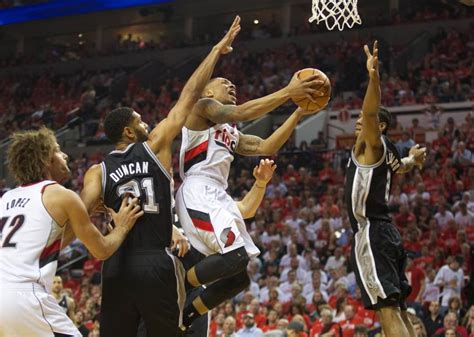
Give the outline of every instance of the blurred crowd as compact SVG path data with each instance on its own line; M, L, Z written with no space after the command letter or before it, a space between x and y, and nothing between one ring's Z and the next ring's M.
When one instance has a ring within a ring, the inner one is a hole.
M116 40L105 44L101 50L97 50L94 41L89 41L83 38L77 39L74 33L69 43L53 43L47 40L32 52L25 54L14 54L0 60L0 66L6 67L29 64L51 64L97 56L116 55L130 53L137 53L145 51L162 50L215 44L221 37L222 33L228 26L221 27L209 26L209 31L198 34L191 39L173 36L161 30L148 32L144 35L128 33L124 34L118 34ZM417 22L423 22L469 18L474 16L474 11L471 7L462 5L454 1L444 0L421 0L406 3L399 10L395 9L388 13L381 11L375 14L372 8L359 4L359 12L364 19L362 26L356 25L352 29L357 29L378 26L391 26ZM244 41L283 37L282 27L276 15L270 17L241 31L238 41ZM311 24L305 20L301 20L303 24L294 25L287 35L292 36L307 35L322 32L326 29L324 25ZM30 0L26 1L0 0L0 8L43 2L48 0Z
M394 222L402 233L408 253L407 277L414 291L408 299L409 311L419 337L474 337L474 300L472 247L474 243L474 117L469 113L461 123L449 117L445 124L441 123L441 111L434 103L474 100L473 60L474 30L473 26L467 31L441 30L430 40L430 51L423 59L409 61L405 74L397 74L391 65L390 55L396 55L401 46L386 46L381 72L384 105L391 106L421 104L433 105L422 117L413 119L411 126L394 123L392 133L402 135L396 144L401 154L406 155L418 135L436 129L439 137L427 143L428 153L425 169L394 177L389 203ZM248 229L262 253L250 262L248 271L252 281L249 289L212 311L211 337L275 336L344 337L382 336L377 317L363 307L350 262L352 233L344 203L344 176L349 150L328 150L326 140L321 134L309 143L296 144L291 139L275 158L278 169L267 189L266 195L255 217L247 223ZM136 77L119 68L113 71L83 72L72 75L3 76L0 80L0 139L7 137L11 132L46 125L56 130L80 118L81 135L84 141L98 142L105 141L102 123L105 113L117 105L132 106L150 126L165 117L183 87L183 79L176 77L164 81L154 88L144 88ZM363 39L341 40L328 44L309 45L304 48L291 44L261 53L253 53L239 48L219 63L215 74L229 77L237 86L239 103L274 92L287 84L294 72L310 64L324 70L330 77L333 89L332 109L360 108L366 85L365 57L362 51ZM100 262L88 257L61 269L62 284L56 291L75 302L68 312L84 336L98 337L100 310ZM235 199L241 199L253 184L252 170L258 158L236 158L229 179L229 191ZM72 179L66 183L67 187L80 192L86 168L103 160L102 152L70 158ZM466 14L439 11L429 7L414 12L410 20L432 20ZM63 266L88 253L80 243L75 242L62 253L61 259ZM148 48L145 42L134 43L131 36L118 38L116 53ZM110 98L110 89L115 80L127 75L126 92L116 100ZM257 33L253 30L251 38L278 36L276 25L268 24ZM397 13L392 13L390 19L376 18L377 24L399 24ZM106 220L97 216L94 221L102 232L106 231ZM0 197L8 188L6 181L0 180ZM294 30L293 34L306 34L304 30Z
M98 72L82 72L71 75L57 75L50 73L27 76L8 75L0 78L0 128L3 132L0 138L7 137L10 132L44 124L56 128L64 126L77 111L88 122L83 137L99 142L104 139L101 123L105 113L111 106L122 105L131 106L144 116L144 120L150 123L166 116L170 105L179 95L185 79L177 77L166 80L151 89L140 85L139 79L132 75L128 77L127 89L120 99L101 99L107 97L114 79L127 74L123 69ZM366 39L357 36L351 40L340 39L334 42L313 44L303 48L290 44L263 52L250 52L242 47L220 61L214 74L227 77L237 85L239 104L274 92L286 85L296 71L310 64L324 71L330 77L332 88L331 110L360 109L366 85L365 60L362 47ZM430 42L430 51L422 60L408 62L406 74L402 76L390 68L393 46L383 46L387 51L381 71L383 98L383 105L390 106L439 103L474 100L474 79L472 75L474 55L474 24L467 32L440 29Z
M382 336L377 318L374 313L363 308L360 295L350 263L350 252L352 233L344 203L344 171L349 152L325 149L324 139L317 138L305 147L290 141L275 158L279 168L267 188L266 195L255 217L247 223L249 231L262 253L250 262L248 271L252 281L249 289L212 311L211 336L308 336L312 337L329 336ZM474 118L468 113L463 122L458 124L450 117L444 125L432 124L440 136L427 144L428 154L425 168L408 174L395 176L389 203L393 219L403 236L408 254L407 276L413 290L408 299L409 312L417 330L417 337L474 336L473 262L471 248L474 243ZM73 317L85 336L98 336L100 308L100 262L89 258L61 271L65 288L60 292L76 301ZM257 158L239 158L234 163L229 181L230 194L236 199L241 199L253 184L251 173ZM69 162L74 176L66 185L78 191L82 188L84 171L91 165L102 161L103 153L74 158ZM414 134L427 131L414 120L412 125L397 125L404 135L396 144L402 154L413 144ZM72 253L83 250L76 241L62 256L62 260L69 261ZM105 231L105 220L99 217L94 219L101 230Z

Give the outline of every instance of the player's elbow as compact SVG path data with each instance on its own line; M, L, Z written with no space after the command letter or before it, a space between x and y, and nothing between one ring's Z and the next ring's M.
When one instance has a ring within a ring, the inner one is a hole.
M91 255L96 259L100 261L103 261L109 258L107 257L110 257L110 255L102 253L92 253L91 251Z
M110 251L103 249L105 250L100 250L93 252L91 250L91 254L98 260L103 261L109 258L113 253L114 252L108 252Z
M250 215L249 217L249 212L248 208L243 200L238 202L237 201L237 206L240 212L243 219L247 219L251 217Z
M102 261L108 259L114 252L114 250L106 244L104 244L103 247L97 248L99 249L90 250L90 253L97 259Z
M250 209L246 209L243 211L241 211L242 218L245 219L249 219L254 217L256 213L256 210Z
M258 147L256 152L261 156L272 156L277 154L279 150L279 146L275 146L267 142L267 140L265 140L261 142L261 143Z

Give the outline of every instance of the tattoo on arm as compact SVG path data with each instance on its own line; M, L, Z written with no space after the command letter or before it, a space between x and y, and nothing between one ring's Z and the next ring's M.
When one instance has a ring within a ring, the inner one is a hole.
M257 155L259 154L258 151L262 142L263 142L263 139L257 136L249 135L245 135L241 134L241 135L238 146L236 152L239 154L248 156Z
M220 123L235 122L234 118L232 118L232 114L233 114L235 110L235 106L233 105L213 105L215 106L211 106L206 110L208 111L207 116L212 122L220 124Z

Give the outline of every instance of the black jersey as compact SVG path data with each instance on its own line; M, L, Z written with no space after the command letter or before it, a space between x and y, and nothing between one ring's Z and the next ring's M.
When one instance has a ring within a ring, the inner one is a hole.
M400 167L400 156L394 144L386 137L382 135L382 140L384 151L382 158L376 163L372 165L364 165L357 163L353 149L347 166L345 188L345 199L349 217L354 234L358 231L360 227L364 225L371 220L391 221L388 206L388 201L391 183L391 177Z
M138 219L135 225L129 233L119 249L122 253L134 251L141 251L163 249L170 246L171 240L173 219L172 210L172 178L146 143L133 143L122 151L113 151L107 155L102 163L102 184L104 203L108 207L118 211L122 201L122 195L128 192L139 198L144 215Z

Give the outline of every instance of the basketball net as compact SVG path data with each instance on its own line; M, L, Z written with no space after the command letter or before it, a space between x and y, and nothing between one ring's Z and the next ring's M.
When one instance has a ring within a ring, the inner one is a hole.
M361 24L362 22L357 9L357 4L358 0L312 0L312 16L309 20L310 23L314 21L318 24L324 21L328 30L332 30L337 26L340 31L344 30L344 25L351 29L356 23Z

